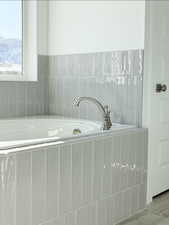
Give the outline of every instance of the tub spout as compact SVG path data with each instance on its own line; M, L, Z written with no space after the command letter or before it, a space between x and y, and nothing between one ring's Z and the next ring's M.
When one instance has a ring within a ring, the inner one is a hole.
M83 101L91 102L94 103L102 114L103 122L103 130L109 130L111 128L112 124L110 117L110 111L107 105L105 106L102 105L97 99L90 97L77 97L79 98L75 98L73 104L75 106L79 107L80 103Z

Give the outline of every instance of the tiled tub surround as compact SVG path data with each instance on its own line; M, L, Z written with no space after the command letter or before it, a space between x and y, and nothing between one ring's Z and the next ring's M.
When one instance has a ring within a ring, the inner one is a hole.
M33 147L13 153L0 155L0 224L3 225L99 225L112 225L134 214L138 211L144 209L146 202L147 153L147 130L134 128L117 132L112 132L101 137L92 137L77 139L58 144L54 144L49 146Z
M48 56L39 56L38 59L38 81L36 82L32 82L28 81L28 82L1 81L0 84L0 118L15 117L19 117L35 115L43 115L48 112L47 90L48 88L47 82L48 66Z
M123 123L141 125L142 121L142 91L143 69L143 50L132 50L128 51L121 51L97 53L54 56L49 56L49 67L50 71L49 76L49 114L57 114L68 117L82 118L83 119L99 120L101 116L97 110L96 106L90 103L82 103L79 109L72 106L73 99L78 96L86 96L95 97L104 104L108 104L111 109L112 121Z

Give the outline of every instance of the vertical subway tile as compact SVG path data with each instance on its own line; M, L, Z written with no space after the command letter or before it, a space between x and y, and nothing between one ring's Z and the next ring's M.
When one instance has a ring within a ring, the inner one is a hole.
M19 225L23 224L28 225L30 225L32 221L31 222L32 217L31 210L32 210L31 197L32 192L31 191L31 180L32 182L31 173L31 154L30 152L26 153L22 152L24 153L16 154L16 224Z
M64 79L61 77L56 78L58 77L55 78L56 88L56 95L54 99L53 100L53 105L55 106L55 110L54 113L59 115L64 116L63 111L64 113L64 105L67 104L66 99L64 99L65 86L64 85Z
M83 78L79 80L79 88L80 86L79 91L79 95L82 96L88 96L87 89L87 79ZM88 111L88 104L91 104L87 102L82 102L82 103L79 108L79 110L78 108L79 112L80 118L84 119L88 119L88 113L87 115Z
M80 74L82 76L86 76L93 75L94 71L94 54L90 53L91 54L79 54L78 57L78 63L79 67L78 69L80 70L77 70L77 74Z
M63 81L63 93L64 101L63 108L64 116L69 117L71 117L71 113L73 105L73 103L72 105L73 99L71 97L71 78L65 78Z
M116 194L115 195L115 206L117 207L114 208L115 212L115 223L117 223L121 221L122 217L122 203L123 205L122 200L122 193L120 192Z
M4 157L1 157L0 160L0 165L1 163L0 170L0 222L2 225L3 221L3 194L4 196L3 191L3 182L4 172L2 168L3 168L2 164L4 160Z
M121 164L120 160L121 154L120 141L120 137L118 136L114 136L112 139L112 156L111 160L112 172L112 193L115 193L119 191L120 189L120 182L121 168Z
M112 74L113 76L116 75L114 76L118 75L122 75L122 71L121 73L122 67L122 52L118 51L114 51L113 53L112 51Z
M65 215L65 224L63 225L75 225L76 217L75 212L71 212Z
M44 97L45 91L48 85L44 85L44 83L45 77L43 73L49 73L47 63L48 65L48 57L39 56L38 59L39 63L39 67L38 82L12 82L2 82L0 85L1 92L6 95L5 102L2 98L1 101L1 106L3 105L0 115L1 118L25 116L30 115L44 114L44 104L45 106ZM39 101L39 97L40 97L42 106L41 105L41 110L39 113L39 107L37 103ZM43 89L41 88L44 87Z
M136 76L136 74L141 75L142 75L143 71L143 50L136 50L134 51L133 52L133 72Z
M104 164L103 181L103 196L110 196L112 192L112 170L111 166L112 152L113 154L112 149L112 138L108 138L104 139L104 144L103 148L104 154Z
M44 149L40 149L36 151L33 151L32 154L32 225L36 225L43 222L45 220L46 216L46 158L45 151Z
M122 215L121 220L124 219L124 220L128 218L131 214L131 193L130 189L126 189L128 190L124 191L121 193L122 197L122 206L121 204L122 210Z
M16 193L16 161L15 156L9 156L5 157L0 157L0 201L1 199L0 206L0 224L2 224L7 225L5 224L15 225L16 216L15 215L15 207L16 197L15 199Z
M120 185L120 189L123 190L127 188L128 184L129 168L129 135L124 134L126 135L121 135L120 140L121 156L121 168Z
M92 199L92 193L93 175L93 142L91 141L89 142L87 142L83 143L83 164L82 162L83 167L82 171L83 173L82 177L83 179L82 183L83 185L83 189L82 198L83 204L84 204L91 201Z
M94 64L94 74L98 76L103 76L103 53L95 53Z
M99 200L97 206L97 217L98 217L97 219L98 225L101 225L106 224L107 225L107 199L102 199L104 200Z
M138 211L139 207L139 201L138 203L139 199L139 193L138 186L134 186L133 188L132 186L131 196L132 194L131 203L131 213L133 216L135 212L136 213Z
M97 210L97 217L98 225L107 224L105 225L110 225L114 224L115 220L115 202L113 197L111 197L101 200L98 201Z
M144 131L142 135L143 135L144 146L143 147L144 155L143 153L144 157L143 162L143 167L145 171L147 171L148 161L148 154L147 150L148 146L148 130Z
M83 143L72 144L72 203L73 209L78 208L79 208L82 203L82 199L83 185L82 180L83 182Z
M102 197L103 185L104 167L104 141L101 139L97 139L94 144L94 173L93 190L93 195L94 199L100 199Z
M69 212L72 208L72 154L71 145L64 145L60 147L60 186L60 190L59 194L60 198L60 216L61 214Z
M51 220L51 221L46 222L40 225L65 225L65 222L64 217L59 217L59 218Z
M77 54L61 56L55 56L49 70L56 80L56 94L51 102L49 97L49 113L78 118L94 120L101 120L100 114L94 106L89 104L84 103L80 106L79 110L75 110L70 103L71 103L74 97L81 96L89 96L94 97L103 103L109 105L112 111L112 120L116 122L135 124L141 127L142 119L142 100L143 55L143 50L132 50L128 51L119 51L98 53L82 54ZM59 82L60 77L63 83L63 90L61 90ZM49 82L51 79L51 74L49 77ZM57 66L59 70L55 67ZM69 105L69 107L65 106Z
M140 210L145 208L146 206L146 201L147 187L147 183L144 183L140 185L139 198L139 208Z
M142 125L142 116L143 100L143 76L137 76L137 107L136 105L137 109L136 108L137 112L137 119L136 123L138 127L141 127Z
M137 131L134 135L135 148L136 156L135 154L136 160L136 184L140 184L142 180L142 173L143 167L142 169L143 161L143 147L142 149L143 144L141 138L142 140L141 136L142 138L142 134L139 134Z
M71 81L71 89L70 87L71 96L70 100L71 106L71 117L75 118L79 118L79 108L74 106L73 103L74 99L80 96L80 78L78 77L73 77Z
M59 208L58 210L59 202L59 151L57 146L54 146L50 148L52 149L46 150L47 166L47 170L46 189L46 220L51 220L49 219L56 218L59 214Z
M95 76L92 77L91 75L91 77L86 79L86 91L87 95L91 97L96 98L96 80ZM100 112L99 112L97 107L95 107L97 106L91 103L90 102L87 106L87 112L88 118L89 116L91 120L97 120L98 116L100 116Z
M103 74L106 75L111 75L112 73L112 52L106 52L104 53L103 54Z
M138 168L139 173L146 170L144 161L147 147L147 138L141 129L140 130L136 132L130 131L126 134L117 134L110 137L95 137L88 141L80 140L71 144L63 144L59 146L50 146L47 148L36 149L31 152L21 152L14 155L4 157L0 157L0 223L16 225L15 222L19 225L24 223L30 225L38 224L45 225L104 225L111 225L129 217L144 208L146 204L146 180L138 176L137 180L133 179L131 170L135 171ZM126 171L122 171L122 165L128 165L127 174ZM124 173L128 180L124 178ZM121 179L124 179L124 184Z
M77 211L77 225L96 225L96 208L95 204L90 204L86 206L81 208Z
M135 162L136 156L135 143L135 139L133 139L133 135L130 135L129 138L129 150L128 148L129 154L129 168L128 181L129 187L131 187L135 185L136 183L136 160Z
M115 204L114 195L113 197L109 197L107 200L107 224L110 225L114 224L115 222L115 206L116 208Z

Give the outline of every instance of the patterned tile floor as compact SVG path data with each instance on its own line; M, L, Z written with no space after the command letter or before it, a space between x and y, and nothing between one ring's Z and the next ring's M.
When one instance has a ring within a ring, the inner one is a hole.
M169 191L155 198L154 199L152 203L148 206L146 210L145 210L141 213L129 219L124 222L119 224L120 225L169 225Z

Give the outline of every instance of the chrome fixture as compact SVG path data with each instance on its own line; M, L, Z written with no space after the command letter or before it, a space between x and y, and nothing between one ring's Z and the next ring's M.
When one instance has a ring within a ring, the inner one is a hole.
M165 92L167 89L167 85L166 84L162 84L158 83L157 85L156 83L156 91L157 93L161 92Z
M91 97L77 97L79 98L75 98L73 104L74 105L78 107L79 107L79 106L82 101L86 101L94 103L102 114L103 120L103 125L102 129L105 130L109 130L111 128L112 124L110 117L110 111L108 107L108 105L104 106L96 99Z
M75 128L73 131L73 135L78 135L82 133L80 129L79 128Z

